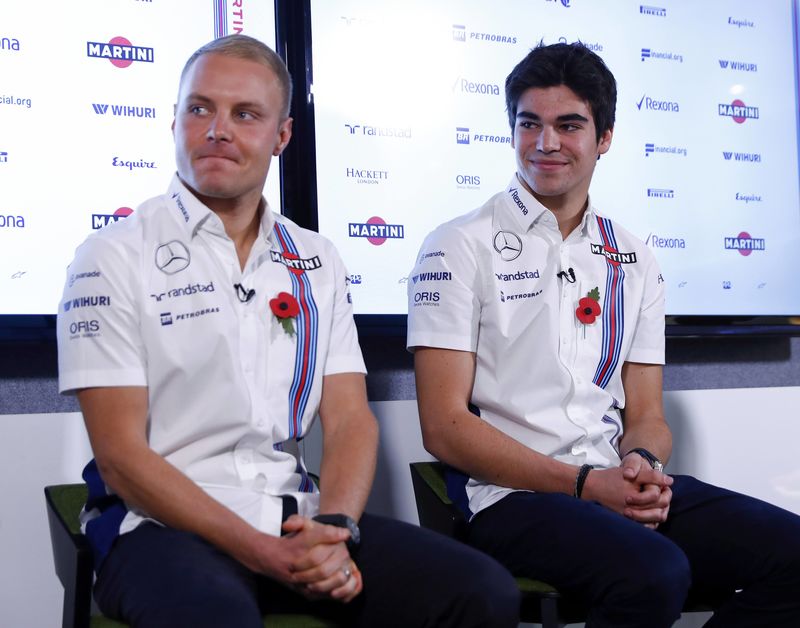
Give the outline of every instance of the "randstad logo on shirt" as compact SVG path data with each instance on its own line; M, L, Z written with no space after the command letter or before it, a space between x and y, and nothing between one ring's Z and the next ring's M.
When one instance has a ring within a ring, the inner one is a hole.
M414 284L432 281L451 281L452 277L452 272L443 271L441 272L425 272L412 276L412 282Z
M208 284L194 283L196 284L189 284L185 287L171 289L171 290L157 294L152 293L149 295L159 303L165 296L169 299L192 295L200 293L215 292L213 281Z
M63 304L63 311L68 312L71 310L86 307L106 307L111 305L111 300L109 296L89 296L85 297L79 297L65 301Z
M590 245L592 254L601 255L606 257L608 261L615 265L620 264L637 263L636 252L626 253L621 253L611 247L592 243Z
M372 244L376 246L382 245L388 239L400 239L404 238L404 229L403 225L395 224L387 224L381 217L373 216L365 223L349 223L349 237L354 237L365 238Z
M538 269L532 272L530 271L519 271L515 273L495 273L497 279L504 282L513 281L519 281L527 279L540 279L540 274Z

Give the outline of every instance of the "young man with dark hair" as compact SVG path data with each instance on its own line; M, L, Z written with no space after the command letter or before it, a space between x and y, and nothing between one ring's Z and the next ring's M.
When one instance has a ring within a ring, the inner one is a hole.
M517 167L508 186L479 209L438 227L424 242L413 275L423 272L432 280L409 282L409 347L415 350L418 402L425 446L433 455L465 473L470 542L505 564L515 575L542 579L585 602L589 610L587 626L660 628L674 624L690 589L728 596L707 625L721 627L800 626L800 518L775 506L683 476L670 477L662 471L673 446L662 408L662 365L664 361L664 298L662 277L653 255L643 242L594 210L587 193L598 158L611 148L616 94L614 76L598 56L579 43L536 47L510 74L505 86Z
M378 426L367 405L363 362L357 340L343 264L330 242L271 211L261 194L272 158L281 154L291 136L289 76L279 57L259 41L237 34L211 43L193 55L182 73L173 127L178 171L165 194L143 203L131 217L93 234L80 246L70 267L58 322L60 388L78 395L95 457L84 471L90 494L82 518L98 572L94 595L103 613L137 627L254 628L262 626L262 613L302 611L326 617L344 626L440 626L509 627L517 624L519 593L509 573L488 556L425 529L363 513L374 475ZM324 430L319 491L309 477L299 446L318 413Z

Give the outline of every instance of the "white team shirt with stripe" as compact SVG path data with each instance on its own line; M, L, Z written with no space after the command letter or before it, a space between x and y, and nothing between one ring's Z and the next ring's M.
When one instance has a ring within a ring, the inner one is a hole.
M618 444L623 431L621 410L626 402L620 374L624 361L664 364L664 282L653 254L643 242L612 221L597 214L590 203L578 228L563 240L555 216L520 185L515 174L508 186L477 210L441 225L425 239L408 282L409 305L408 348L423 346L475 352L477 365L471 400L486 421L532 449L566 463L610 467L619 465ZM510 493L509 489L470 479L467 485L470 509L475 514ZM597 287L601 312L593 324L581 324L576 315L577 302ZM575 274L574 284L556 275L571 268Z
M148 434L150 446L214 497L263 532L279 535L282 511L281 494L296 497L300 513L311 517L318 511L318 495L305 470L297 441L309 432L320 403L323 375L345 372L365 372L352 314L347 273L333 245L319 234L304 229L265 208L258 237L242 272L232 240L226 236L221 220L174 177L166 194L147 201L130 216L93 234L80 246L69 269L58 319L60 391L67 392L87 387L147 386L149 399ZM268 303L280 292L293 293L302 309L294 321L295 336L288 335L271 311ZM120 534L135 528L148 514L130 510L121 525ZM256 293L248 302L241 302L233 285L238 283Z

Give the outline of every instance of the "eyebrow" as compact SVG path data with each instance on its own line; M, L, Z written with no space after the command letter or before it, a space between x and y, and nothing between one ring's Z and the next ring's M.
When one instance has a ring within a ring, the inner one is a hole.
M587 123L589 122L588 118L576 113L562 115L557 117L556 121L560 123L569 122L575 122L575 121ZM542 119L537 114L526 111L519 111L516 115L517 120L521 118L535 121L539 121Z
M185 100L189 102L200 102L206 104L213 104L213 99L198 93L192 92L185 97ZM236 103L236 107L239 107L247 109L256 109L260 110L263 109L263 105L257 102L243 101Z

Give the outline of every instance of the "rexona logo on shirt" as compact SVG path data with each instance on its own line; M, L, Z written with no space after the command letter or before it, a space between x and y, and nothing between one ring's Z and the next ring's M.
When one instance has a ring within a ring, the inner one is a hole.
M116 68L126 68L135 62L141 62L154 63L154 49L149 47L134 46L127 38L117 36L111 39L108 43L87 41L87 56L90 57L108 59Z
M635 252L625 253L621 253L611 247L608 247L601 244L592 244L590 244L592 254L605 256L609 262L615 265L620 264L637 263L637 257Z
M388 224L380 217L374 216L368 219L366 223L349 223L349 237L366 238L368 242L376 246L382 245L388 239L404 239L404 226L397 224Z

